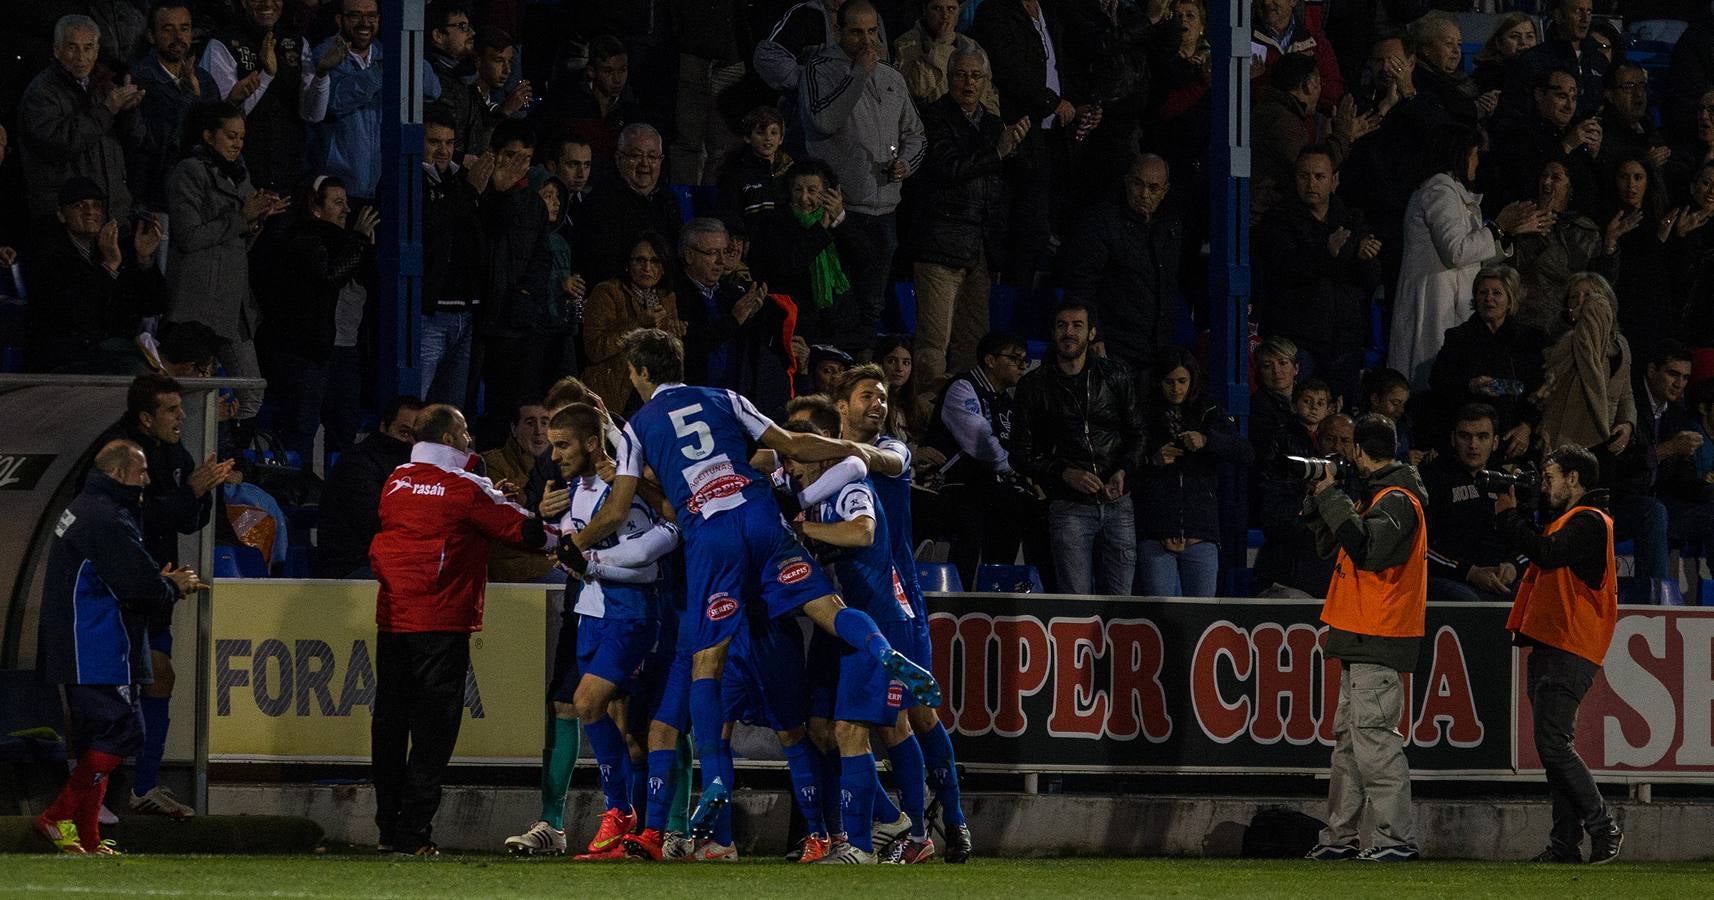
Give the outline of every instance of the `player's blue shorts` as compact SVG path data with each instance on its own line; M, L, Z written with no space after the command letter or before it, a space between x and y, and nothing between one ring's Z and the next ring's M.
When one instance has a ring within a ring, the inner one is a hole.
M675 654L667 671L659 699L653 713L653 721L657 721L682 733L688 730L689 720L689 696L692 668L692 652L681 651Z
M563 615L553 658L553 666L548 685L548 696L551 701L566 704L573 703L576 688L581 676L578 664L578 642L579 616L568 609Z
M627 726L634 734L646 735L649 723L656 718L656 713L666 689L676 655L675 647L677 637L676 616L670 625L665 621L660 622L654 646L645 655L630 695L630 706L627 712Z
M130 685L89 685L69 684L63 686L68 714L68 748L74 758L91 749L122 757L132 756L141 751L144 744L144 726L140 711L138 688Z
M898 680L892 680L873 655L866 650L848 649L840 656L838 685L834 706L834 719L888 726L896 724L899 712L918 704L915 698ZM914 627L911 619L878 623L881 632L896 648L902 645L898 642L911 640Z
M785 524L772 504L750 503L697 525L686 547L687 602L700 613L695 620L692 649L703 650L731 638L746 621L745 602L758 601L765 605L767 619L777 619L820 597L836 593L831 582Z
M830 720L834 719L835 706L842 654L850 648L839 638L815 626L811 633L805 668L809 692L808 705L808 716Z
M909 659L926 669L932 670L932 641L926 616L920 615L907 623L897 623L909 626L909 636L901 635L908 642L893 645ZM893 640L889 634L889 641Z
M577 655L579 667L584 674L599 677L619 686L622 693L627 693L635 687L633 680L645 658L654 647L658 629L656 621L645 619L608 619L583 616L578 627Z
M723 673L721 691L727 721L767 727L777 732L805 726L807 714L807 686L805 681L801 631L794 616L785 616L767 623L758 630L740 629L733 642Z

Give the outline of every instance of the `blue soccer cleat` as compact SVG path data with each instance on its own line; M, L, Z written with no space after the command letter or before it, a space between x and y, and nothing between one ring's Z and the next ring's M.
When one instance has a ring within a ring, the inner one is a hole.
M717 776L709 787L702 791L698 804L691 814L689 826L691 837L697 841L707 841L712 840L720 812L731 802L731 789Z
M901 682L919 702L932 709L936 709L943 703L940 688L930 672L912 661L895 649L889 649L880 656L881 664L890 677Z

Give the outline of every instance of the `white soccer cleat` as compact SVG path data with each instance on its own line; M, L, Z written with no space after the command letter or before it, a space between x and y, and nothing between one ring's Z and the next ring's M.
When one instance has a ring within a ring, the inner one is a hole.
M849 843L837 843L817 864L876 864L877 858L874 853L862 850Z
M727 845L719 844L711 840L706 840L697 845L694 851L688 858L692 861L704 861L737 862L738 854L734 845Z
M912 821L908 815L901 812L898 818L890 823L875 823L872 832L872 842L877 852L884 854L893 843L909 833L912 826Z
M179 801L169 789L163 785L158 785L140 796L132 792L129 798L129 807L133 812L166 816L176 819L187 819L197 815L193 808Z
M118 816L114 813L103 803L99 809L99 824L103 826L118 824L119 820Z
M505 846L510 852L524 855L559 856L565 854L567 846L565 832L560 829L555 829L544 820L538 820L524 834L508 837L505 841Z
M694 842L684 833L670 832L664 835L662 856L663 860L673 860L684 861L690 859L695 849Z

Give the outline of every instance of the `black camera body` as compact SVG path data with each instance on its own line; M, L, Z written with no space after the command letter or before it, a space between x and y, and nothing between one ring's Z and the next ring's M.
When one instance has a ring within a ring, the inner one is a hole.
M1540 474L1534 468L1521 468L1516 471L1488 470L1479 470L1475 475L1475 483L1478 489L1484 493L1503 493L1516 488L1520 493L1532 492L1540 488Z
M1282 467L1284 474L1288 477L1306 483L1318 481L1330 473L1336 482L1342 482L1356 476L1357 472L1351 462L1342 456L1336 454L1330 457L1300 456L1288 455L1283 458Z

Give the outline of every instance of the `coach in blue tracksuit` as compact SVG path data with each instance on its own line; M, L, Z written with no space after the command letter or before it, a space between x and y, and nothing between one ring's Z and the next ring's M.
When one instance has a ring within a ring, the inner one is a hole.
M123 759L141 749L144 738L136 687L152 682L146 620L152 614L168 612L184 592L202 587L193 570L157 566L146 549L139 521L143 494L150 478L143 450L130 440L108 442L96 456L96 467L57 524L43 589L37 656L39 670L48 681L62 685L69 715L68 748L77 758L77 766L55 803L37 819L37 829L65 853L112 852L99 838L97 821L108 777Z

